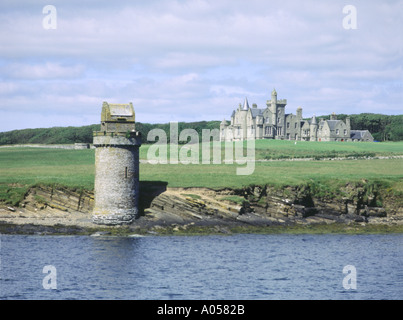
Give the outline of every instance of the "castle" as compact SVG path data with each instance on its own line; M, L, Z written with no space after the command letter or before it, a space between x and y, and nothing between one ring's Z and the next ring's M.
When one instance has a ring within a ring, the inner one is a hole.
M373 141L373 137L368 130L351 130L350 117L346 117L346 121L338 120L334 113L330 116L330 120L321 119L318 121L315 116L308 120L302 119L302 108L298 107L296 111L296 115L285 113L286 99L277 100L277 93L275 89L271 92L271 100L267 101L265 109L259 109L255 103L250 109L247 98L245 98L244 104L239 104L239 107L232 112L230 125L224 119L220 125L220 141L234 141L250 139L271 139L313 141Z

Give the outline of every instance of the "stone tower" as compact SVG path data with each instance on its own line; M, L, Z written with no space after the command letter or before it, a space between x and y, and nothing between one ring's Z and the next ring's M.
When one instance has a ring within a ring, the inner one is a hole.
M227 122L224 118L223 120L220 124L220 141L226 141L226 130L228 126Z
M318 126L317 122L316 117L317 116L313 115L310 125L310 141L317 141L317 136Z
M139 177L139 148L141 144L141 139L140 132L135 130L135 113L132 103L126 104L109 104L105 101L102 106L101 123L101 131L94 131L93 143L96 149L95 154L95 183L94 187L95 201L92 219L94 223L107 225L128 224L132 222L138 215Z
M277 112L277 93L275 89L274 88L271 94L271 100L270 109L272 113L272 114L276 114ZM274 123L276 121L275 117L274 119Z

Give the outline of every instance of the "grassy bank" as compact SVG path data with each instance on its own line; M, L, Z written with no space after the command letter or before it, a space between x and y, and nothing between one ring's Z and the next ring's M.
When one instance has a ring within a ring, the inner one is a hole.
M297 185L311 180L325 183L330 180L343 182L363 179L372 180L387 180L398 183L403 177L403 159L376 159L370 160L316 161L296 161L256 162L253 174L244 176L236 175L236 169L246 165L231 164L205 164L194 165L174 164L160 164L154 165L146 163L140 163L140 179L146 181L162 181L167 182L169 187L208 187L212 188L235 187L240 187L252 184ZM88 150L11 149L0 151L0 184L19 185L30 185L39 183L48 184L59 184L71 187L77 187L92 190L94 181L94 150Z
M370 160L361 159L357 160L327 161L280 161L256 162L253 174L244 176L235 174L237 169L246 166L235 164L187 164L160 164L154 165L146 163L140 163L140 181L161 181L167 183L168 187L240 188L251 185L265 185L269 184L275 186L298 185L309 183L322 186L322 190L337 190L338 186L346 183L365 180L374 181L397 194L403 194L403 159L374 159ZM95 162L94 149L76 150L29 148L14 148L0 148L0 201L16 205L26 191L28 187L37 184L58 184L73 188L92 190L94 185ZM256 141L256 158L261 159L268 153L276 154L283 157L293 156L297 157L302 155L311 156L319 153L326 154L335 150L339 153L348 153L353 151L365 153L374 153L378 155L394 155L403 153L403 142L393 143L323 143L301 142L295 143L288 141ZM141 147L141 158L146 158L149 145Z

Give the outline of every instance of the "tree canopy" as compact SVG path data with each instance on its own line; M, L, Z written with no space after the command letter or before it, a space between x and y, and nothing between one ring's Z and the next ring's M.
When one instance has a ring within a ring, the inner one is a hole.
M0 145L21 144L62 144L85 143L92 143L93 139L93 131L101 130L99 124L77 127L58 127L16 130L5 132L0 132ZM388 115L365 113L352 115L340 114L336 117L343 121L348 115L350 118L352 130L369 130L376 141L398 141L403 140L403 115ZM196 130L201 138L202 129L219 129L220 121L200 121L198 122L179 122L178 127L179 133L184 129L192 129ZM136 122L136 130L140 131L143 137L143 143L147 143L147 135L150 130L158 128L164 130L167 135L168 141L170 136L170 124L153 124ZM329 115L316 117L318 118L329 119Z

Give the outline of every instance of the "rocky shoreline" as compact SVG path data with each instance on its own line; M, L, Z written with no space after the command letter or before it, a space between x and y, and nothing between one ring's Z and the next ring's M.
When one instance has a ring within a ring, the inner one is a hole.
M332 197L315 196L315 192L308 187L286 187L281 189L268 186L254 186L238 189L227 189L215 190L204 188L168 188L162 183L144 182L141 191L141 216L129 226L100 226L92 223L91 216L94 198L92 192L61 187L37 186L30 189L19 207L0 206L0 234L37 234L48 235L52 234L131 235L158 234L228 234L236 232L345 232L403 232L403 211L401 200L375 189L364 182L360 185L346 184L339 196Z

